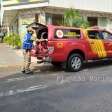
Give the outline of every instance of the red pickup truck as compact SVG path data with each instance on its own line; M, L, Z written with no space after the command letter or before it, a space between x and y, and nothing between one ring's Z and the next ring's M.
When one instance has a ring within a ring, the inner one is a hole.
M51 64L56 65L64 64L69 71L76 71L74 72L81 70L82 66L84 61L93 60L95 60L107 58L112 58L112 33L104 29L96 27L85 29L81 28L69 27L60 26L48 25L49 26L44 26L36 29L37 31L37 37L39 38L36 45L32 51L32 56L36 56L38 60L39 59L43 59L41 60L46 61L53 63Z

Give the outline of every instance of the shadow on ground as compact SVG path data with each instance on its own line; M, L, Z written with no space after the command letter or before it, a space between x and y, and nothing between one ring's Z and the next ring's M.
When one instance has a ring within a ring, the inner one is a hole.
M88 69L86 68L90 69L94 69L97 68L106 67L112 65L112 60L99 60L101 61L97 61L86 63L84 64L83 69Z
M69 73L69 72L65 70L61 67L60 66L58 67L53 66L50 64L43 64L41 65L37 65L33 66L33 71L34 71L33 75L43 75L44 76L51 75L54 73L60 72L58 73L62 72L66 72ZM99 68L108 67L112 65L112 61L110 60L105 60L101 61L97 61L93 62L85 63L82 69L82 70L87 69L91 70L94 69ZM26 75L21 73L21 70L18 66L17 70L18 69L16 73L13 73L3 78L0 79L9 78L10 77L11 78L15 77L19 77L23 76L26 77L30 75L31 75L33 74ZM5 71L5 68L4 69ZM7 72L7 69L6 70Z

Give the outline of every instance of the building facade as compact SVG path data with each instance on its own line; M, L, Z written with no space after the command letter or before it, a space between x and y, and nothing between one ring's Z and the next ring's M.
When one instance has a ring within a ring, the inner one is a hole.
M22 36L25 32L26 30L26 26L34 21L41 22L39 23L46 24L52 24L59 25L59 22L62 18L65 10L68 8L78 9L83 17L89 22L91 26L96 25L103 27L112 28L112 0L58 0L18 0L3 0L2 5L2 10L3 16L1 22L2 20L2 25L6 28L8 33L13 32L18 33Z

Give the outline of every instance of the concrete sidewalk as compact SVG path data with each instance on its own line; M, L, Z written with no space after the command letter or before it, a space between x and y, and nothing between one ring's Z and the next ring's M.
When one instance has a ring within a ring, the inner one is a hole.
M21 67L23 63L23 56L22 49L16 49L12 48L8 45L4 43L0 43L0 78L3 77L8 76L8 75L16 73L21 71ZM37 65L36 61L37 62L36 58L32 57L32 62L31 67L36 66L34 65L38 66Z
M22 56L18 56L18 55L15 51L14 49L7 45L3 43L0 43L0 67L4 67L13 66L20 65L23 61L23 60Z
M8 45L7 45L4 43L0 43L0 69L2 67L17 66L22 64L23 62L23 58L22 49L16 49L12 48ZM32 57L32 63L36 63L36 58Z
M21 66L23 62L23 57L18 55L16 52L18 51L16 50L15 50L9 46L4 43L0 43L0 78L2 78L15 73L19 72L21 70Z

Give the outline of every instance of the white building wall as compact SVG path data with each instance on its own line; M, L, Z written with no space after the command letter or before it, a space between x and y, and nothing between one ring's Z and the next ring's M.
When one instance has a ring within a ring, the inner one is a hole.
M49 0L49 6L61 7L68 8L72 8L84 10L96 11L103 12L107 12L112 13L112 0L58 0L60 1L56 0Z
M105 17L99 17L98 20L98 26L105 27L107 27L108 21L109 20Z
M107 28L108 28L112 29L112 19L108 19L108 21Z

